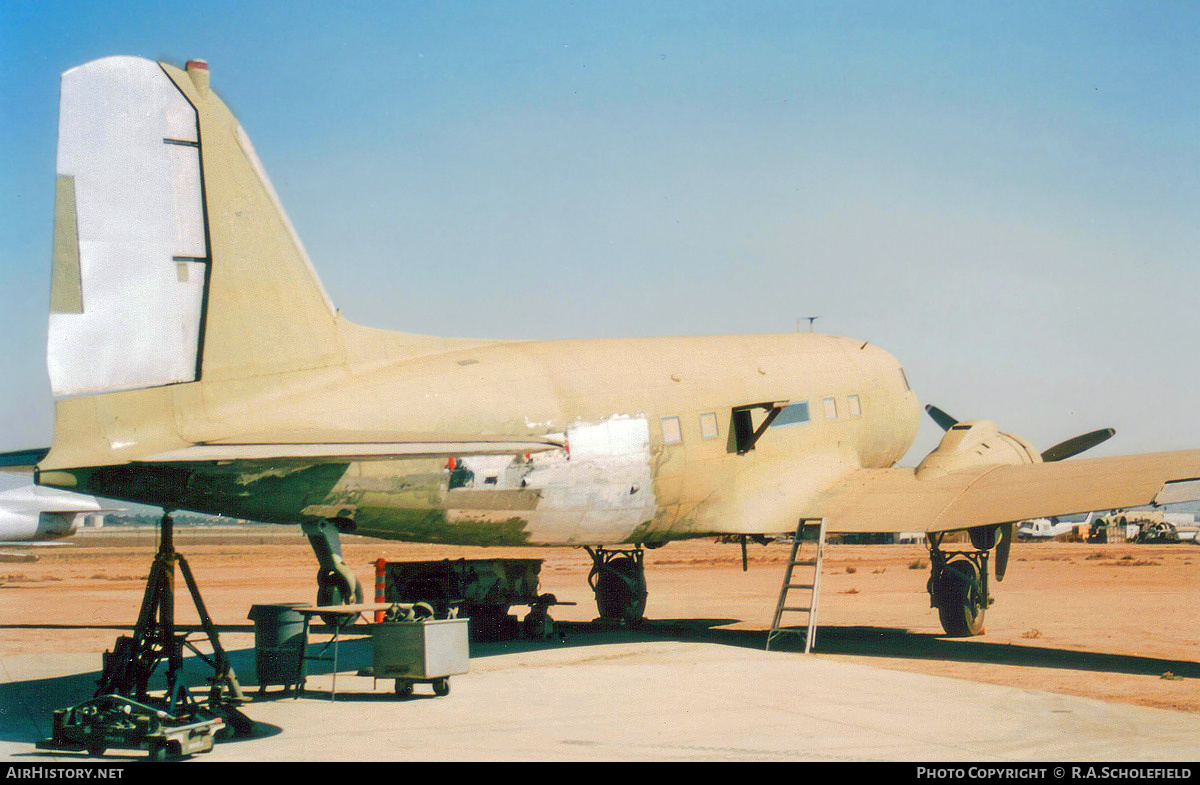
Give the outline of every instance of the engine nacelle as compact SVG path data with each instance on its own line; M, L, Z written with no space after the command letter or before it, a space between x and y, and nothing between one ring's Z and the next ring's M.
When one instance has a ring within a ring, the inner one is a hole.
M949 428L938 447L921 462L915 473L918 479L936 477L976 466L1003 464L1025 464L1042 462L1041 455L1022 439L1011 434L1000 432L994 422L984 420L958 422Z
M38 539L50 540L63 538L73 535L78 531L84 517L82 513L75 511L41 511L38 516L38 524L37 529Z

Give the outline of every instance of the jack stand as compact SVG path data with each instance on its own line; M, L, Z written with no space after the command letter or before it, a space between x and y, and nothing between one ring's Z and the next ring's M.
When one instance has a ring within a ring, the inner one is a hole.
M110 704L115 701L152 708L172 734L183 728L196 728L198 723L206 726L202 731L211 735L211 729L229 725L235 736L248 736L253 723L237 709L244 696L186 560L174 550L173 523L168 510L161 520L161 540L150 571L140 612L132 637L119 637L111 653L105 653L103 670L92 704ZM90 740L88 747L101 749L129 733L116 734L114 726L95 722L104 713L93 710L76 711L85 705L61 711L66 719L57 721L55 735L47 744L59 744L65 747L78 746L80 733ZM175 621L174 574L176 565L182 573L213 651L207 656L187 640L187 633L178 633ZM207 705L197 705L180 679L184 645L214 669ZM149 683L160 661L166 659L166 695L157 699L149 695ZM163 743L179 741L160 734L144 737L139 744L128 744L135 739L124 738L125 746L141 746L154 752L161 751ZM188 745L177 745L185 755L189 750ZM73 723L76 714L85 719Z

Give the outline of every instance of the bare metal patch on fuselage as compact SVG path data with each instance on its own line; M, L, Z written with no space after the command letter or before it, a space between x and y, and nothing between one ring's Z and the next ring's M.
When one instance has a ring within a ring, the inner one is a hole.
M567 449L519 456L474 456L461 459L455 466L458 476L451 480L446 502L447 523L458 521L477 523L488 518L511 520L514 516L525 520L529 543L557 543L598 544L623 542L642 523L655 515L656 504L652 486L649 425L647 417L618 415L598 423L578 423L564 433Z

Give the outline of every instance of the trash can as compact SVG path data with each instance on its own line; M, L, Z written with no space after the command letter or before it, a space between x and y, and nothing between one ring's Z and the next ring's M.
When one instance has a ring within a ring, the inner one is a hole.
M307 644L305 619L295 608L308 607L306 603L253 605L248 616L255 624L256 673L260 690L270 685L283 685L289 688L302 684L305 679L305 649Z

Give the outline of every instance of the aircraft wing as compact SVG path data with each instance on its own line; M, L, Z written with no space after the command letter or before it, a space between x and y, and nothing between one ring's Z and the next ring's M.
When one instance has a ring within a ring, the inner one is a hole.
M825 518L829 532L949 531L1048 516L1185 501L1200 498L1200 450L1069 460L1047 463L982 466L933 477L919 477L909 468L855 470L818 499L806 513L804 517Z
M32 563L38 560L37 555L30 553L18 551L0 550L0 563Z

